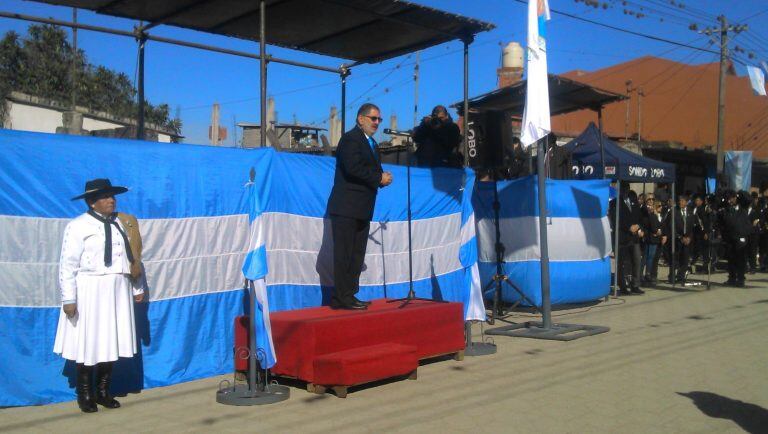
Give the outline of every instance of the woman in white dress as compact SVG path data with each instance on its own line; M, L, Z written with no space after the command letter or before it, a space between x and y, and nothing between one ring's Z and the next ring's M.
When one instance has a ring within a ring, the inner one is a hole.
M54 352L77 364L76 388L78 405L82 411L88 413L97 411L97 403L109 408L117 408L121 405L112 396L109 389L112 376L112 364L120 357L132 357L137 351L133 303L143 301L144 295L141 279L131 278L131 264L139 265L140 257L134 257L126 230L127 225L117 218L115 195L127 192L127 187L112 186L108 179L97 179L86 182L85 192L72 200L85 199L89 211L72 220L65 228L60 261L59 279L62 305L54 346ZM96 381L95 394L92 383L95 370ZM132 228L138 235L138 226Z

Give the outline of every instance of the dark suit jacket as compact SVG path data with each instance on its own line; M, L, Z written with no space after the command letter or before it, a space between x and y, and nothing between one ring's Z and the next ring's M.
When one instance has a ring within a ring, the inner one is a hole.
M619 208L619 245L625 246L639 243L639 237L632 233L630 229L632 225L642 225L642 215L641 210L638 204L632 203L629 207L623 198L616 203Z
M694 226L696 221L690 209L686 209L687 214L686 217L685 222L683 222L683 216L679 207L674 207L673 213L675 220L675 231L676 235L673 239L679 239L684 236L690 238L693 234ZM668 219L667 226L666 235L672 235L671 219Z
M328 214L370 221L372 219L377 192L379 187L383 170L364 133L359 127L356 126L343 135L339 142L336 153L336 164L334 184L329 200Z

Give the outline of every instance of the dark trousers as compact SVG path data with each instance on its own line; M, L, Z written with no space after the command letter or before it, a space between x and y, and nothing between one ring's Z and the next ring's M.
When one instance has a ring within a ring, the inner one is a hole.
M752 271L757 271L757 257L759 249L760 239L760 234L755 233L748 236L747 241L748 239L747 250L749 270Z
M657 279L658 271L658 261L660 256L661 246L658 244L649 243L645 245L645 252L643 261L645 265L644 275L647 281L654 281Z
M691 245L685 246L681 241L677 241L675 245L675 269L677 280L684 280L689 265L690 251ZM673 272L672 263L670 262L669 274L668 275L668 280L672 281L674 277L672 273ZM671 257L671 243L670 245L670 259Z
M334 215L331 217L332 225L334 268L334 279L335 289L332 297L336 302L346 304L353 302L355 294L359 291L359 280L364 261L370 225L369 221Z
M634 288L638 287L640 277L641 263L641 253L640 244L635 243L620 247L619 255L620 257L621 265L618 269L618 282L621 289Z
M768 263L768 232L764 232L760 234L759 255L760 269L764 272Z
M747 250L746 246L739 246L738 243L728 243L726 246L726 253L728 261L728 280L731 282L745 282L745 274L747 267Z

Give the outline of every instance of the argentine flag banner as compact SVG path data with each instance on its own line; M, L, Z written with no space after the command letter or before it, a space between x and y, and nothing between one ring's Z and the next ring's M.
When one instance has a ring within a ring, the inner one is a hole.
M8 361L0 371L0 407L44 404L75 399L73 367L52 351L61 305L58 286L58 261L66 223L87 210L84 201L71 201L89 179L108 177L115 185L125 185L131 190L117 197L117 210L136 215L142 235L147 302L135 305L135 323L140 350L133 358L121 358L115 365L114 393L127 393L233 372L234 319L251 311L242 283L247 279L256 293L254 330L258 357L264 369L276 364L280 349L272 344L269 313L327 305L333 290L333 240L327 206L334 179L335 158L276 152L272 149L244 149L35 133L0 129L0 268L0 352ZM413 168L411 172L413 287L418 297L464 303L465 319L482 320L485 316L480 291L475 220L471 199L475 191L473 172L446 168L427 169ZM406 167L385 165L396 181L379 191L370 230L358 297L364 300L404 297L410 288Z
M526 100L521 129L521 144L526 148L551 132L547 68L546 22L551 18L547 0L529 0L528 10L527 62L526 83L527 81Z
M242 268L245 278L251 282L251 288L255 293L255 320L251 322L256 341L256 356L262 368L267 370L276 364L276 355L272 338L269 314L269 304L267 294L266 278L268 271L267 254L265 244L265 231L262 216L263 210L261 204L268 193L268 182L266 188L259 188L253 179L248 184L250 237L248 251ZM269 175L261 174L260 181L269 180Z

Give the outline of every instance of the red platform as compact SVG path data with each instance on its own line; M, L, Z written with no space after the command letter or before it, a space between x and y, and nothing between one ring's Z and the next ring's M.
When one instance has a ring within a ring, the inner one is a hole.
M465 344L464 336L463 307L461 303L438 303L426 301L414 301L403 307L401 302L388 303L383 299L375 300L367 311L332 310L327 306L271 313L272 334L278 362L272 369L273 374L297 378L312 383L327 385L352 385L405 374L415 369L418 360L463 351ZM247 337L239 325L236 331L236 345L246 345ZM247 361L236 359L236 370L247 370Z

